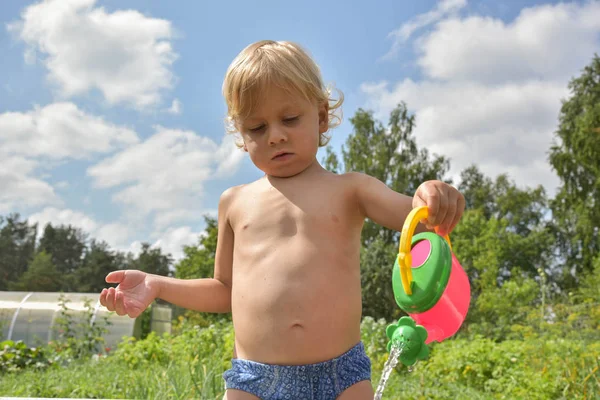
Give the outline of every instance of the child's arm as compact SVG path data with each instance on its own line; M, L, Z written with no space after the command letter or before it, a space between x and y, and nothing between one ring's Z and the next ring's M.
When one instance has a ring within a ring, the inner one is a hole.
M119 283L116 288L103 289L100 296L100 303L111 311L116 311L118 315L128 315L133 318L139 316L157 297L182 307L199 311L221 313L230 312L231 308L232 263L233 259L233 232L229 223L228 210L232 200L233 194L231 189L223 193L219 202L218 221L218 236L215 263L214 278L205 278L184 280L149 274L135 270L123 270L111 272L106 278L107 283Z
M397 231L401 231L407 216L412 209L419 206L427 206L429 210L429 216L427 221L423 221L429 230L437 226L441 235L451 232L461 218L465 205L464 197L455 188L441 181L428 181L420 185L413 197L398 193L377 179L362 173L350 173L353 181L359 206L363 214L378 224ZM417 228L417 232L425 230L421 223Z
M165 277L157 277L159 288L158 297L169 302L185 308L204 312L223 313L231 311L231 296L233 253L234 234L229 222L228 211L232 198L232 188L222 194L219 204L218 217L218 233L216 254L215 259L214 278L183 280Z

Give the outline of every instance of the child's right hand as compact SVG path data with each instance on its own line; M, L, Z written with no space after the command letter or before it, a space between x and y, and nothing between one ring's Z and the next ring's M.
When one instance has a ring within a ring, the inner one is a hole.
M109 273L105 279L107 283L118 283L119 285L115 288L111 287L107 289L103 289L100 295L100 303L110 311L115 311L119 315L127 315L132 318L139 316L154 300L158 295L159 290L157 281L151 275L141 271L135 270L120 270Z

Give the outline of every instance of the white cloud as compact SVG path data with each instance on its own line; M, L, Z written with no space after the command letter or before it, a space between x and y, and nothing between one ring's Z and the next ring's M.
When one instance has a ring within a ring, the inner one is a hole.
M98 224L91 218L82 213L68 209L61 209L50 207L48 207L37 213L32 214L28 219L31 223L38 223L38 229L42 231L48 223L52 223L52 225L71 225L81 229L87 233L93 233L97 228Z
M237 170L244 156L244 152L235 146L234 140L230 135L224 138L215 155L217 166L215 174L215 178L231 177Z
M46 225L50 222L53 226L68 225L82 229L84 233L88 234L90 239L94 239L104 241L110 245L112 249L120 250L128 247L128 241L132 233L129 225L118 223L113 223L103 224L81 212L68 209L62 209L51 207L46 207L41 211L30 215L28 219L29 223L38 223L38 231L41 233Z
M200 213L204 216L208 216L214 219L217 219L218 215L218 209L214 208L208 208L210 209L205 209Z
M449 14L454 13L465 7L467 4L467 0L443 0L438 3L435 9L417 16L406 22L399 28L391 32L387 37L392 37L394 41L390 50L382 59L388 59L394 56L403 44L411 37L413 33L420 29L430 25L438 21Z
M159 247L164 255L170 253L173 257L175 261L178 261L184 257L183 246L186 245L196 245L201 234L200 232L193 232L189 225L176 228L169 228L151 247Z
M85 94L93 89L99 90L109 104L130 103L139 109L160 103L162 92L173 88L174 78L171 67L177 57L171 44L174 34L170 21L148 17L135 10L123 10L107 13L103 7L95 7L96 0L45 0L29 6L22 11L21 20L8 25L8 29L28 45L25 55L26 62L35 62L38 53L42 55L41 60L48 70L50 81L56 84L62 96L68 97Z
M54 188L46 180L52 175L47 172L59 162L69 159L83 159L93 154L109 152L124 146L137 143L138 139L135 132L127 128L114 125L107 122L102 118L90 115L81 110L72 102L50 104L44 107L38 107L26 112L8 112L0 113L0 186L0 213L45 206L57 206L63 204L54 190L67 188L70 182L64 181L58 182Z
M169 109L167 109L167 112L174 115L179 115L183 112L182 111L183 106L181 101L177 99L174 99Z
M198 214L195 210L189 209L174 209L172 210L164 210L156 214L154 221L156 230L161 231L171 226L175 223L179 221L191 220L195 220L199 218Z
M150 246L150 248L160 248L162 254L171 254L175 264L186 256L183 251L183 246L189 246L196 245L201 237L206 235L206 232L193 232L191 227L187 226L181 226L179 227L171 227L165 230L161 230L160 232L155 232L153 236L158 237ZM128 245L118 250L131 254L136 257L141 253L143 243L148 241L135 240Z
M186 221L197 220L206 216L208 216L216 219L218 214L218 209L184 209L164 210L154 216L155 231L160 232L176 223L180 221Z
M414 42L424 79L417 81L406 79L395 84L384 82L362 84L361 88L368 97L368 106L374 109L379 119L386 120L390 110L403 100L416 115L416 126L414 133L418 144L451 159L450 175L456 178L462 169L473 162L491 177L507 172L518 184L531 186L542 184L552 194L559 180L551 170L547 156L553 134L557 127L561 101L569 95L567 85L570 77L578 75L600 45L600 3L596 3L547 5L524 9L511 24L488 17L472 16L461 18L452 16L437 22L432 30L421 35Z
M44 107L37 107L27 112L7 112L0 114L0 155L12 154L32 157L43 156L53 159L73 158L77 159L84 158L94 153L111 151L122 146L137 143L138 139L135 132L127 128L114 125L99 117L90 115L81 110L72 102L50 104Z
M507 173L519 183L533 186L542 184L552 189L556 184L556 179L545 160L557 122L557 117L560 107L560 98L567 94L566 87L550 82L531 82L523 85L509 84L491 87L476 83L447 83L425 82L416 83L410 80L406 80L391 89L386 85L363 85L362 89L369 95L372 106L378 110L378 118L383 119L399 102L404 101L416 112L416 127L414 133L419 145L427 148L432 152L451 157L452 175L457 176L461 170L473 163L477 164L483 172L493 177L501 173Z
M124 187L113 196L113 201L123 204L131 210L127 213L145 216L158 211L155 223L161 226L194 216L200 219L201 203L204 192L204 182L223 176L225 172L231 174L236 170L243 155L237 156L230 153L241 152L235 147L232 136L225 136L220 146L207 137L199 136L190 131L175 130L157 127L155 134L142 143L130 147L104 160L88 169L88 174L94 179L95 187L108 188L123 185Z
M124 248L120 249L119 250L126 253L131 253L134 257L138 257L141 252L142 248L142 241L137 240L132 242L129 245Z
M0 214L13 212L18 207L22 208L33 207L49 204L59 205L61 202L51 185L31 175L38 166L38 162L15 156L2 156L2 161L0 165Z
M110 244L114 248L118 250L123 250L129 247L129 242L134 233L133 227L129 224L117 222L111 222L113 223L108 223L98 226L94 232L94 237L98 239L103 240Z
M416 49L419 56L418 62L426 76L434 79L476 81L490 83L536 79L557 79L563 81L568 79L590 60L594 52L598 50L600 26L600 2L592 2L581 5L575 3L539 6L522 10L518 17L512 22L507 24L500 20L488 17L474 16L462 19L456 18L447 19L439 23L431 34L425 36L416 42Z

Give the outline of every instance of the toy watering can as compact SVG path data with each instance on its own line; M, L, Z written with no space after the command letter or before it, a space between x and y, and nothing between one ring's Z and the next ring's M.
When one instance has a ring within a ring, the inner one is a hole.
M465 319L470 304L470 284L466 274L453 253L449 237L427 232L412 236L419 221L428 217L428 207L414 208L409 214L402 229L398 256L393 269L392 283L395 300L399 307L407 313L410 317L403 317L395 324L388 326L386 334L390 340L388 347L389 352L392 342L401 343L406 350L401 353L400 360L406 365L412 365L418 359L425 359L428 354L427 343L434 341L440 342L456 333Z

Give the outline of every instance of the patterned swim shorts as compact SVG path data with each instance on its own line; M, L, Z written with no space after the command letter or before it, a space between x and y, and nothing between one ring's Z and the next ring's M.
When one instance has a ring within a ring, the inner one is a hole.
M250 393L264 400L295 399L328 400L336 398L346 389L358 382L371 379L371 362L365 352L363 343L359 342L358 344L345 353L333 359L315 364L290 366L273 365L238 359L232 359L232 368L226 371L223 376L226 389L236 389Z

